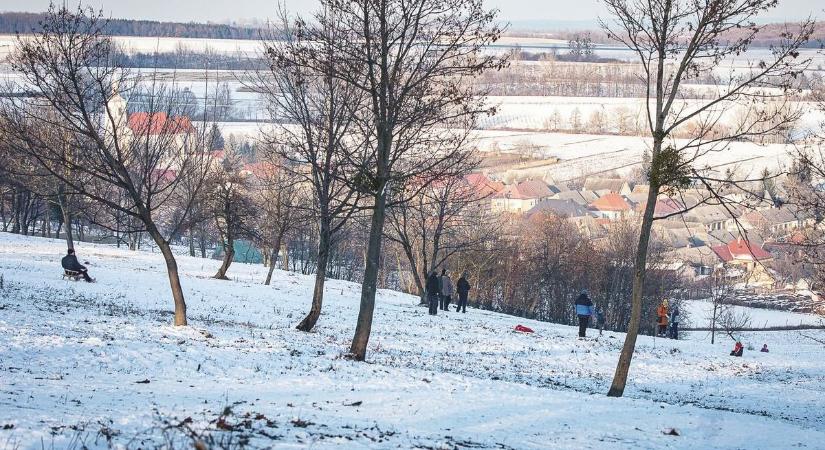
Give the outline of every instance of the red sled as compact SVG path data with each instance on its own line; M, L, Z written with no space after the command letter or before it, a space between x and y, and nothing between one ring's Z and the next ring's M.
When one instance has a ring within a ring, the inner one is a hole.
M519 324L515 327L515 331L517 332L530 333L535 333L533 332L535 331L530 328Z

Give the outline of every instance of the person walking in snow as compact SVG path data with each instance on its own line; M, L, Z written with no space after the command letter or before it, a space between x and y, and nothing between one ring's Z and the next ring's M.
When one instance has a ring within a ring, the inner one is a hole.
M656 312L657 316L657 336L664 337L666 333L668 325L668 303L666 299L664 299L657 308Z
M586 289L581 291L575 302L575 308L579 323L579 337L583 339L586 335L586 331L590 318L593 314L593 304Z
M70 248L67 252L67 255L62 258L61 264L64 270L80 273L79 274L83 277L85 281L91 283L95 281L88 275L88 271L86 267L79 262L75 254L75 250Z
M599 336L603 335L603 331L605 326L605 318L604 313L602 308L598 307L597 307L595 311L595 314L596 324L599 330Z
M678 334L679 316L680 312L678 306L674 306L670 312L670 322L669 337L672 339L678 340Z
M425 290L428 301L430 315L436 315L438 310L439 296L441 288L439 280L436 271L432 271L426 282Z
M468 299L468 295L471 288L469 283L466 278L468 273L464 272L457 282L456 288L458 296L457 311L461 311L466 314L466 307Z
M441 283L441 294L442 310L447 311L451 302L453 294L454 289L453 284L449 276L446 272L446 269L443 269L440 279Z

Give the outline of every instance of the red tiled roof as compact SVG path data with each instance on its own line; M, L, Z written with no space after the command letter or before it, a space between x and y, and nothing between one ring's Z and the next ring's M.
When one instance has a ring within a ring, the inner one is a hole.
M465 179L469 185L483 196L495 194L502 191L505 187L503 183L490 180L487 176L481 173L473 173L465 176Z
M736 239L727 244L712 247L712 250L725 262L744 259L761 261L762 260L771 259L772 255L757 245L750 244L745 240Z
M550 197L554 195L548 186L543 182L539 180L529 180L513 185L506 185L503 190L498 193L497 197L500 198L523 199L541 199Z
M129 115L128 122L128 127L134 132L140 135L180 134L190 132L194 130L190 118L185 116L174 116L170 117L164 112L151 113L143 112L138 112Z
M602 211L630 211L630 206L623 197L616 193L611 192L597 199L590 203L591 209Z

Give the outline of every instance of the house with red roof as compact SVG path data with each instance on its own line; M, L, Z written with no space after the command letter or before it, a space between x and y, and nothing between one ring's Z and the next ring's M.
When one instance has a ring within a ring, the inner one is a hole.
M734 273L741 271L741 279L748 285L760 287L769 287L775 285L775 279L770 269L766 268L764 264L772 260L773 256L761 247L746 240L742 239L736 239L725 244L712 247L713 252L717 255L724 265L727 270Z
M189 117L183 116L169 116L164 112L157 112L153 113L143 112L138 112L128 115L128 126L131 131L139 136L173 135L194 133L195 129Z
M496 212L509 212L519 214L525 213L542 201L552 197L556 194L551 190L547 184L540 180L528 180L515 184L507 185L499 192L492 197L492 209Z
M505 186L503 183L492 180L483 173L472 173L464 177L465 181L478 193L480 197L484 198L492 196L504 190Z
M771 254L756 244L751 244L748 240L740 239L736 239L725 244L712 247L712 249L725 264L733 264L746 265L750 270L756 263L769 261L774 258Z
M630 204L626 201L624 197L614 192L610 192L593 201L588 205L588 209L597 217L610 220L617 220L623 218L628 217L633 215L633 209Z

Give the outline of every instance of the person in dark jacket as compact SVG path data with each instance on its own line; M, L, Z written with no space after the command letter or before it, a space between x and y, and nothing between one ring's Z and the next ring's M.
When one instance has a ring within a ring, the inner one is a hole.
M575 307L579 322L579 337L585 337L590 317L593 315L593 304L588 294L588 290L582 290L575 302Z
M767 344L763 344L763 346L761 350L759 351L765 353L769 353L769 350Z
M436 271L433 271L428 278L425 286L428 302L430 315L437 315L439 303L439 296L441 288L439 280Z
M464 272L457 282L456 290L459 298L456 312L461 311L466 314L466 307L468 300L468 294L471 288L469 283L466 278L468 273Z
M88 274L87 268L80 263L77 258L73 249L68 249L67 255L62 258L61 263L62 267L66 270L77 272L83 277L86 282L92 282L94 281Z
M453 284L448 274L446 273L446 269L443 269L441 275L440 279L441 287L441 310L448 311L452 299L454 288Z
M678 340L678 334L679 318L680 312L678 306L673 306L670 311L669 326L669 338Z

